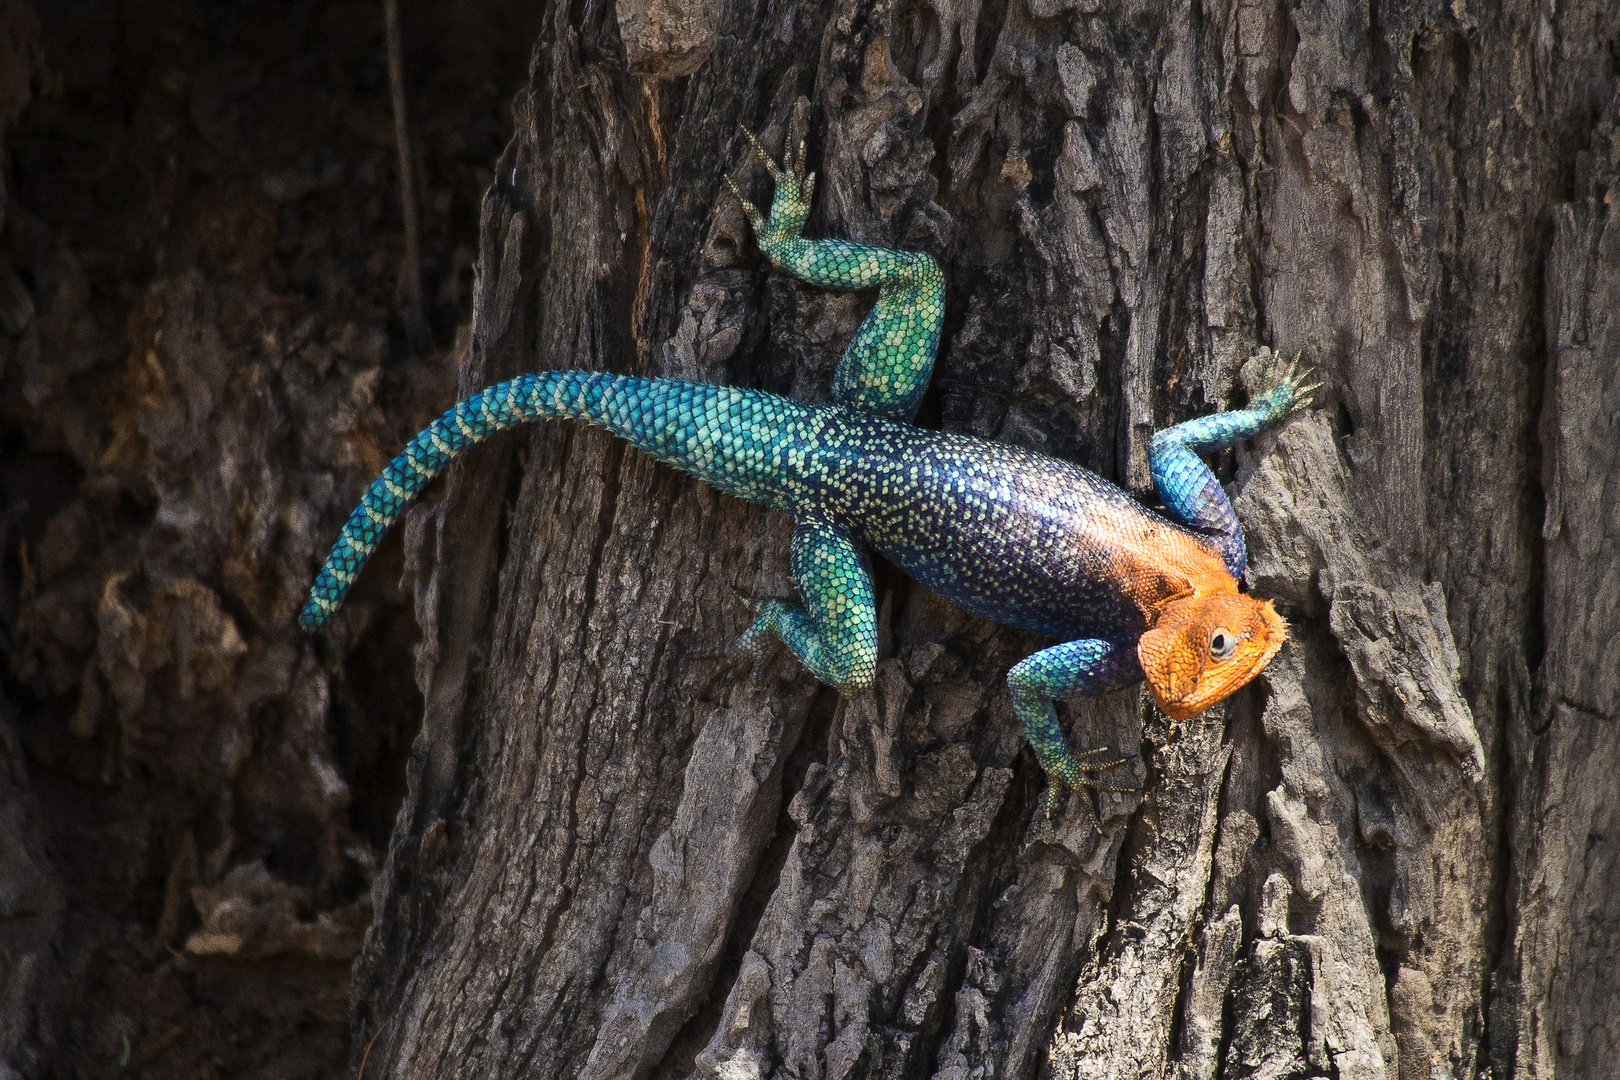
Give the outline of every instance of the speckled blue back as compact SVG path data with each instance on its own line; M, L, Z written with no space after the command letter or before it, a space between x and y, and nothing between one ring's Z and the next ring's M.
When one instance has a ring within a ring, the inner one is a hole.
M1113 571L1121 537L1177 527L1148 511L1119 488L1078 465L989 440L930 431L863 416L843 416L850 439L829 439L815 458L824 477L814 500L855 537L941 596L983 617L1063 638L1094 636L1124 640L1142 632L1142 613L1118 587Z
M799 501L817 509L942 597L984 617L1063 638L1090 636L1132 641L1144 628L1142 610L1121 578L1134 570L1127 555L1174 534L1205 546L1192 532L1147 510L1121 489L1077 465L1025 449L974 437L931 431L835 408L820 410L819 443L808 457L807 488Z
M1077 465L1021 448L970 436L931 431L838 405L807 405L756 390L566 371L532 378L550 383L549 390L534 389L538 410L549 415L573 415L605 427L652 455L736 496L802 516L809 512L832 521L944 598L987 618L1063 638L1090 636L1133 641L1145 627L1141 598L1160 599L1178 583L1131 582L1142 566L1162 566L1167 537L1196 538L1189 530L1147 510L1121 489Z
M1145 627L1140 599L1178 586L1126 581L1141 565L1162 566L1166 537L1177 536L1207 548L1191 531L1148 510L1122 490L1080 466L1018 447L970 436L930 431L837 405L807 405L758 391L661 380L561 372L548 413L571 411L618 434L667 463L687 471L731 494L792 513L824 516L941 596L989 619L1064 638L1091 636L1133 641Z

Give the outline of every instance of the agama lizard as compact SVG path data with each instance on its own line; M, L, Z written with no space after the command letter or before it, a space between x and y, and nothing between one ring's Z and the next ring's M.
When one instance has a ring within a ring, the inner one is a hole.
M802 143L794 160L781 169L754 143L777 185L768 219L733 188L768 259L810 285L851 289L879 286L879 297L840 360L829 405L811 405L744 388L571 370L546 371L500 383L459 403L414 438L365 493L320 572L298 621L311 632L329 620L382 535L411 499L461 451L496 432L540 417L585 420L731 495L793 514L791 565L802 603L765 600L737 648L755 659L780 641L815 677L847 696L865 691L875 678L877 631L869 551L876 551L939 595L981 616L1060 639L1013 667L1008 676L1014 710L1050 784L1048 809L1067 788L1125 789L1093 775L1130 760L1099 748L1072 753L1057 720L1053 699L1102 694L1145 679L1161 710L1179 720L1199 714L1255 677L1284 643L1287 627L1272 605L1238 590L1247 555L1240 524L1217 479L1198 455L1229 447L1276 424L1304 404L1311 388L1290 367L1245 409L1194 419L1155 434L1149 466L1166 518L1079 465L1007 444L916 427L910 424L929 381L942 325L945 278L930 255L802 235L815 179L804 172Z

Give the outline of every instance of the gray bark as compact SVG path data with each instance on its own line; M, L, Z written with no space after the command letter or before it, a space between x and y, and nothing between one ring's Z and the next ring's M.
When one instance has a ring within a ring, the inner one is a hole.
M78 1034L93 994L66 989L118 931L88 894L52 808L63 777L101 785L108 806L163 794L182 808L143 816L127 887L153 894L138 937L195 978L257 978L284 962L288 1002L355 952L351 1059L369 1077L1174 1077L1603 1078L1620 1058L1620 664L1620 222L1620 24L1602 2L1396 5L923 0L742 5L706 0L540 3L540 33L512 135L483 197L458 394L530 369L570 366L738 383L817 401L870 298L804 287L765 266L720 175L767 196L739 124L775 150L804 137L819 181L809 232L933 251L951 282L946 330L923 423L1019 443L1077 461L1147 497L1146 444L1156 427L1245 401L1273 358L1302 355L1324 378L1317 408L1215 462L1247 528L1250 586L1289 618L1292 641L1254 684L1195 721L1169 722L1139 690L1066 706L1072 737L1141 752L1142 793L1073 796L1055 822L1041 816L1044 781L1014 722L1003 676L1042 640L969 617L880 566L880 669L872 692L844 701L782 658L752 680L720 657L751 616L738 595L789 595L788 519L724 498L593 431L546 424L478 447L421 503L321 646L293 635L291 613L323 547L388 449L454 395L425 360L386 384L386 314L323 296L266 298L287 251L317 251L286 212L265 239L252 200L162 204L180 226L124 308L94 300L75 246L13 212L0 265L2 419L34 461L71 460L82 473L69 497L2 518L7 667L25 705L0 704L0 936L21 961L0 971L0 1065L43 1076L89 1046L111 1073L120 1037L164 1063L163 1027L137 1013ZM374 863L349 811L358 769L337 745L406 732L411 661L422 713L391 838ZM223 60L192 92L186 114L222 160L252 159L233 127L258 85ZM112 388L102 415L74 404L90 385ZM378 129L376 110L350 106L351 130ZM0 478L37 493L33 464ZM128 319L127 359L104 327Z
M1601 1076L1615 1054L1612 772L1617 701L1616 422L1616 24L1592 3L1565 8L1012 3L1001 5L589 5L552 16L502 169L517 189L488 196L465 391L526 368L577 365L746 383L816 399L862 302L798 286L762 266L719 173L758 177L735 127L758 127L769 147L808 136L820 183L812 230L934 250L952 280L935 422L1069 456L1143 491L1146 440L1157 425L1241 401L1272 354L1302 355L1326 377L1321 407L1224 460L1253 551L1250 582L1290 617L1293 642L1256 685L1193 723L1168 724L1136 692L1071 706L1071 730L1143 751L1146 794L1073 800L1055 828L1037 815L1040 775L1018 741L1001 676L1036 641L962 616L891 573L880 576L885 656L872 694L840 703L785 664L754 685L717 671L712 658L748 619L730 592L784 593L787 520L723 500L592 433L541 430L462 465L412 531L426 721L357 980L359 1036L379 1030L377 1075L744 1076Z

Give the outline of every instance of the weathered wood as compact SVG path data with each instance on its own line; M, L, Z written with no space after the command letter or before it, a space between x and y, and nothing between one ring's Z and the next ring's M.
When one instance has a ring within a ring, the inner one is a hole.
M739 381L816 398L860 308L853 300L800 287L761 267L717 174L752 171L735 125L759 126L769 146L808 136L822 181L812 228L933 249L948 265L953 297L934 408L944 424L1047 448L1144 487L1145 440L1156 424L1237 400L1266 350L1304 355L1326 375L1325 407L1235 455L1256 591L1280 598L1295 640L1257 688L1185 728L1148 720L1133 695L1072 710L1089 739L1147 740L1147 796L1072 807L1058 834L1033 815L1039 776L1020 750L999 676L1032 641L967 620L892 575L882 578L886 660L874 693L808 722L814 687L784 666L762 687L714 675L710 658L747 618L725 589L783 590L786 523L719 499L587 434L534 435L488 620L436 641L438 657L490 649L482 679L428 718L455 745L457 792L426 831L407 813L391 856L413 867L408 894L440 897L412 952L368 951L361 1036L382 1021L386 1075L502 1075L925 1075L1230 1076L1297 1071L1346 1076L1537 1075L1601 1060L1602 1048L1530 1049L1541 1010L1581 1015L1550 973L1604 962L1560 935L1569 918L1606 912L1525 874L1501 839L1542 835L1523 793L1557 794L1545 769L1516 764L1549 721L1598 726L1617 715L1606 666L1568 639L1613 630L1615 583L1604 567L1602 485L1556 495L1574 475L1615 475L1601 442L1605 304L1614 80L1582 7L1534 66L1508 45L1537 18L1529 8L1407 10L1056 4L730 7L669 16L671 42L696 23L721 27L711 56L686 82L630 80L605 7L543 40L515 148L526 238L485 238L479 295L499 297L516 274L540 336L523 359ZM1536 918L1531 939L1541 982L1526 983L1501 935L1517 910ZM488 461L463 468L441 521L492 499ZM778 777L803 729L811 762L778 827ZM656 6L637 5L636 64L656 75ZM1557 835L1603 834L1601 785L1588 785L1584 810ZM489 586L441 562L426 595ZM1585 169L1576 206L1557 211L1570 168ZM1557 220L1548 290L1536 270Z

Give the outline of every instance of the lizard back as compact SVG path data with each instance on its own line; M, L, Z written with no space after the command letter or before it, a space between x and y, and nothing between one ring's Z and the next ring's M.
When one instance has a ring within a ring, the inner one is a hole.
M1212 546L1194 532L1151 511L1120 488L1080 466L1030 450L967 435L937 432L829 407L797 509L819 511L944 598L986 618L1067 639L1090 636L1133 642L1167 601L1191 592L1235 592L1236 584Z

